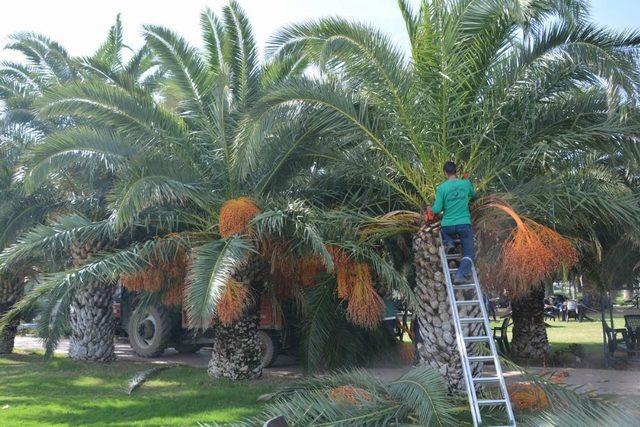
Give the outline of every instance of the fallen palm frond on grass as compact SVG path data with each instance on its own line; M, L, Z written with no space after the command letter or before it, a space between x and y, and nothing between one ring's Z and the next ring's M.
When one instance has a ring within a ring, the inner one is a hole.
M356 426L394 425L401 424L448 426L456 423L452 410L457 406L451 403L458 400L447 395L445 384L438 372L430 368L419 367L413 369L394 381L383 381L363 370L344 371L325 376L306 379L273 395L272 400L260 417L244 421L238 426L248 426L261 425L266 420L282 415L290 426L304 425L325 426L341 425Z
M263 396L262 400L271 402L260 416L249 419L235 425L240 426L262 425L265 421L282 415L289 426L382 426L386 425L445 426L463 426L472 425L466 395L451 395L447 393L444 379L435 369L417 366L394 381L384 381L363 370L342 371L329 375L310 378L276 392ZM637 425L638 403L612 402L580 392L577 388L555 383L549 377L529 374L509 361L507 366L522 371L523 381L510 389L516 396L511 397L527 404L514 407L518 424L529 426L568 426L593 427L605 425L630 426ZM490 410L483 414L483 421L493 425L504 417L504 411Z
M138 373L130 379L127 389L127 394L130 395L136 390L141 387L144 383L150 380L162 371L177 366L175 365L159 365L143 371Z

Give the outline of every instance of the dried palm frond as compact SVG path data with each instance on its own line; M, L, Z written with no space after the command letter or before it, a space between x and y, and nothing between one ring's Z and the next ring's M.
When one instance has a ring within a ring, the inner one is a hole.
M532 287L537 286L554 273L564 266L571 267L577 263L578 259L577 251L571 241L551 228L519 215L508 204L498 203L489 203L486 207L496 208L510 216L516 224L503 241L496 233L494 243L500 245L496 260L485 260L495 268L490 273L495 284L503 289L507 289L513 297L525 295Z
M216 305L216 312L222 324L229 325L240 319L247 306L249 306L252 298L249 287L231 278L229 278Z
M224 237L228 237L237 234L246 234L249 222L260 213L260 210L252 199L245 197L228 200L222 206L220 210L219 220L220 234Z
M413 232L417 229L420 219L420 214L416 212L403 210L397 210L374 218L371 222L360 229L359 232L364 235L374 234L391 235L396 235L403 232Z

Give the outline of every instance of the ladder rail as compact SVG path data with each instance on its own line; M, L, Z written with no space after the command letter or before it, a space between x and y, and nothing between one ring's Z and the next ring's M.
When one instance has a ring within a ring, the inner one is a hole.
M493 337L489 341L490 350L495 360L494 362L496 374L503 397L505 401L504 403L506 407L509 420L515 427L515 418L510 400L497 349ZM477 287L478 299L482 302L480 305L486 334L492 337L492 332L489 321L487 310L484 301L484 296L473 260L471 259L473 280Z
M474 262L470 260L473 280L473 284L463 285L458 288L462 291L474 289L476 295L470 300L457 300L455 293L457 289L453 286L451 273L458 270L449 268L448 261L455 258L447 254L442 244L439 249L439 253L450 303L458 348L460 355L463 374L474 426L475 427L482 423L482 417L479 406L504 406L511 426L515 426L516 424L504 377L489 321L487 310L484 303L484 295L481 288ZM459 307L480 305L481 318L464 317L464 324L483 323L483 327L478 332L484 331L484 335L479 335L464 337L463 332L462 322L458 309ZM490 399L478 400L475 383L498 383L502 399ZM496 377L473 377L473 371L471 367L471 361L478 363L492 362L495 367ZM491 355L475 356L469 356L467 348L467 343L488 341Z
M456 334L456 340L460 356L464 379L467 395L471 397L469 401L474 427L477 427L481 420L481 415L479 409L475 403L477 399L475 388L473 381L473 377L470 366L468 363L466 344L464 340L462 328L459 319L458 309L456 304L455 291L452 284L450 271L444 246L441 245L439 249L443 272L445 276L445 281L451 308L451 313L454 325L454 329Z

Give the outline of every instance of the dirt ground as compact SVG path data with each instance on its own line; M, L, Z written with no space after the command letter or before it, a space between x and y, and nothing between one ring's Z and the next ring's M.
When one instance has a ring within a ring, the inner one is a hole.
M581 386L582 391L591 391L601 394L632 396L640 396L640 371L568 368L561 369L566 376L564 383L574 386ZM116 356L121 360L137 361L156 364L178 363L200 368L206 368L210 355L208 351L204 349L195 354L188 355L180 354L172 349L168 349L161 357L150 359L141 358L134 353L126 341L122 340L116 343ZM265 370L265 375L269 376L297 378L303 375L301 367L292 358L281 355L273 366ZM19 335L16 339L16 348L25 351L37 351L42 349L42 345L38 338ZM394 379L406 372L410 367L400 368L374 368L369 371L382 378ZM505 376L508 382L519 381L519 371L506 371ZM62 340L56 351L57 354L66 354L68 349L68 340ZM530 368L531 373L547 373L549 369L535 368Z

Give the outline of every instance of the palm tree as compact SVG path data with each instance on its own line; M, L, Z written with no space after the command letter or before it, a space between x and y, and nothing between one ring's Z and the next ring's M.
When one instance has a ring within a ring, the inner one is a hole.
M177 35L164 27L144 26L145 42L159 65L158 87L121 84L119 80L90 79L53 90L40 102L43 117L68 118L79 124L52 135L33 151L26 177L27 187L36 188L47 179L74 165L99 174L108 171L113 180L109 190L108 218L90 222L75 220L40 228L4 254L3 263L8 267L32 253L60 250L71 242L97 236L113 239L127 231L130 243L115 247L54 276L23 299L11 314L22 310L43 294L77 294L95 283L88 295L98 295L96 288L124 276L125 282L142 283L141 289L156 290L144 283L154 262L169 268L180 251L189 251L190 260L183 300L191 327L206 328L215 314L215 340L209 372L212 376L236 379L260 376L262 368L257 335L259 301L273 270L269 259L274 254L316 257L330 271L334 265L328 244L350 248L351 255L369 263L394 284L402 282L381 255L370 249L362 249L344 239L335 242L299 219L319 215L302 202L295 202L314 171L322 170L327 154L318 135L322 127L293 119L297 111L295 106L281 108L282 115L290 119L264 125L263 129L244 134L253 105L274 86L298 74L307 62L297 59L260 64L248 19L235 1L224 8L222 20L208 9L200 16L206 50L202 54ZM365 291L378 304L369 280ZM147 226L152 232L138 233Z
M35 129L31 132L38 140L30 145L30 155L51 145L51 140L63 143L58 137L61 131L75 125L67 118L56 118L50 119L37 116L35 105L45 92L57 87L90 79L100 79L129 87L139 84L151 84L154 74L142 77L152 65L146 49L134 52L128 62L123 61L122 25L119 16L110 31L107 40L92 57L82 59L72 58L57 44L41 36L29 34L16 36L16 42L9 47L22 51L28 59L28 69L14 63L7 71L8 75L17 78L28 79L30 92L20 91L19 95L29 100L30 104L22 106L22 111ZM71 295L66 296L64 303L71 307L69 317L71 324L70 357L74 359L103 361L114 359L113 337L115 326L111 305L115 288L113 281L107 286L102 283L94 283ZM30 200L36 200L36 196L48 188L54 188L62 202L48 201L31 207L38 207L49 216L72 215L65 223L86 228L88 220L78 219L77 214L96 221L105 215L105 196L111 180L108 171L94 173L83 168L81 161L61 169L52 179L37 186L24 182ZM113 244L108 236L94 235L84 235L86 240L69 240L66 256L56 259L57 267L77 266L101 250L108 250ZM47 272L54 257L40 251L40 272ZM58 311L59 299L52 299L43 310L48 313ZM40 333L48 335L49 321L40 321ZM55 160L59 162L70 156L69 152L63 149ZM27 267L34 258L27 258L23 265ZM23 74L17 74L15 70L23 70ZM28 164L33 159L22 162ZM49 345L47 350L54 348Z
M588 239L593 223L639 230L633 215L639 194L624 183L619 173L596 159L624 156L635 159L633 148L637 127L635 101L639 75L635 58L640 40L638 33L619 34L588 24L588 2L576 0L562 1L422 1L418 13L404 0L398 1L412 50L409 58L388 37L372 27L335 18L285 27L272 41L269 54L274 58L304 58L316 67L312 77L293 80L270 92L254 110L255 128L276 121L283 105L297 105L309 123L329 123L342 132L342 138L360 142L369 159L349 172L363 181L376 177L394 191L398 207L416 211L432 201L444 161L454 160L476 179L476 185L482 196L475 204L476 229L483 244L480 267L484 267L484 282L509 291L512 298L523 298L562 265L576 263L575 249L558 232ZM412 229L418 318L423 343L418 345L420 360L444 373L451 388L461 388L461 375L445 287L437 256L439 225L425 223ZM535 263L525 262L535 248ZM404 213L405 226L394 223L396 229L408 230ZM584 163L594 166L583 170Z
M55 122L39 119L34 113L33 104L42 93L53 85L71 80L75 74L70 60L63 48L45 37L32 34L18 34L13 37L7 48L22 53L27 60L27 65L14 62L5 62L0 65L0 104L3 108L0 112L0 227L2 231L0 238L0 248L4 249L15 241L21 232L44 220L47 214L64 208L68 205L59 199L57 189L48 184L31 194L25 194L22 190L22 165L29 149L40 142L56 126ZM17 269L0 273L0 316L9 310L23 295L26 278L34 273L27 265ZM0 339L0 353L11 353L17 324L16 321Z

